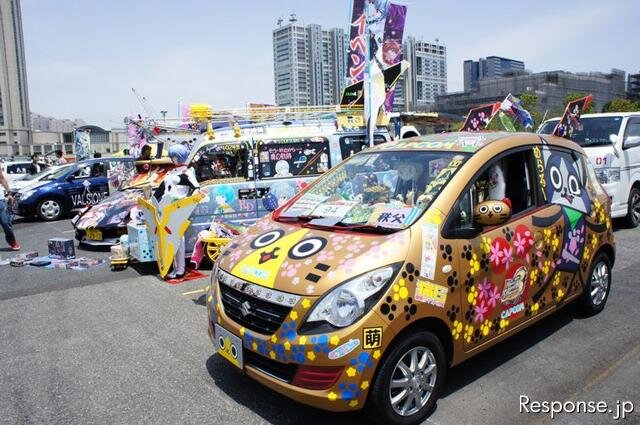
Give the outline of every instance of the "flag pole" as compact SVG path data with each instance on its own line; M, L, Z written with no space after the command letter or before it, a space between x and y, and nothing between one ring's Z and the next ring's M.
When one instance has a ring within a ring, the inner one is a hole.
M371 81L371 60L370 56L371 52L371 47L370 45L371 41L369 8L367 4L368 2L365 0L364 4L365 22L365 62L364 85L363 84L364 92L364 109L366 121L367 135L367 140L369 147L373 147L374 131L374 127L372 124L372 101L371 96L372 92Z

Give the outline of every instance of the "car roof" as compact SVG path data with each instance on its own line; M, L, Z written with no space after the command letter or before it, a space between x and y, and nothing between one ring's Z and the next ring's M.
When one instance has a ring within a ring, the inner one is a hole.
M517 145L534 144L543 143L560 146L574 150L582 151L578 145L566 139L554 136L542 136L536 133L518 132L452 132L421 136L384 143L362 152L367 152L391 150L399 151L408 150L433 150L450 151L474 153L484 147L498 142L506 147Z

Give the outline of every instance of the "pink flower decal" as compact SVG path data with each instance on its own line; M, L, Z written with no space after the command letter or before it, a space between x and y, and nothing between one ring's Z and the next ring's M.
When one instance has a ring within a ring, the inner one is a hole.
M489 309L487 307L484 301L474 307L475 315L474 321L476 322L480 322L484 321Z
M513 262L512 249L509 244L505 239L501 237L496 237L493 241L490 248L490 254L489 258L491 267L495 273L503 273L509 263Z
M531 231L524 225L521 224L516 227L515 231L514 246L516 249L516 254L521 258L525 258L528 254L528 253L534 242Z
M498 286L493 285L493 287L489 293L488 295L487 302L488 306L492 307L492 308L496 306L501 297L501 295L500 290L496 287Z
M482 299L487 300L491 291L494 286L493 284L489 282L487 278L485 277L478 287L479 293L479 299L484 300Z

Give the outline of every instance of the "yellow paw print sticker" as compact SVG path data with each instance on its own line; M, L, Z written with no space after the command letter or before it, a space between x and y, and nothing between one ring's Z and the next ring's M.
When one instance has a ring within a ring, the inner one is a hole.
M555 287L559 285L560 281L560 274L556 273L553 280L552 285L553 286Z
M452 335L456 341L459 337L463 329L463 324L460 322L456 320L453 322Z
M563 290L559 288L556 297L556 301L560 301L564 298L565 294Z
M480 269L480 263L476 254L474 252L470 261L469 259L470 271L470 273L473 275L479 271Z
M591 237L591 244L592 248L595 248L598 242L598 239L596 235L594 234L592 234Z
M404 279L400 279L398 283L393 286L393 298L395 301L399 301L400 299L404 299L403 300L407 298L409 293L407 288L406 287L406 283Z
M548 260L544 262L542 268L542 272L545 276L548 275L550 268L550 261Z
M534 282L537 280L538 274L538 269L533 268L530 272L530 282Z
M588 246L585 246L583 254L583 260L588 261L590 259L591 255L590 250Z
M500 329L502 330L509 326L509 321L506 319L501 319L499 323Z
M485 320L480 327L481 333L485 337L489 335L491 328L491 323L489 320Z
M475 286L473 286L470 291L467 297L468 302L473 305L475 306L477 302L478 292Z
M331 392L327 394L329 401L335 401L337 398L337 394L333 392Z
M484 236L483 236L481 240L480 246L482 250L485 254L489 254L490 253L491 245L491 238Z
M559 239L555 234L552 239L551 244L553 251L556 251L559 246Z
M536 315L538 313L540 306L538 302L537 302L533 304L531 308L532 315Z
M473 335L474 329L473 325L465 325L464 338L468 343L471 342L471 339Z

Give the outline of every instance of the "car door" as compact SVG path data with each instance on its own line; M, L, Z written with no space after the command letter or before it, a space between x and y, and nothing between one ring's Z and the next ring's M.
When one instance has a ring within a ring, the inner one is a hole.
M93 161L79 163L77 169L67 178L67 182L64 186L65 195L71 209L77 209L89 205L94 205L98 203L108 195L108 190L106 174L106 165L104 160L95 160Z
M455 237L452 246L454 252L462 261L456 277L460 282L461 311L456 315L459 319L453 328L463 340L464 350L468 351L497 337L524 322L550 304L541 288L554 272L552 264L558 254L559 237L555 228L545 229L534 224L534 216L545 217L557 212L558 207L545 204L538 182L534 148L528 147L507 152L493 159L481 169L458 199L445 226L448 237ZM478 224L482 204L488 207L485 213L496 212L499 206L511 209L511 216L500 225L483 226Z

